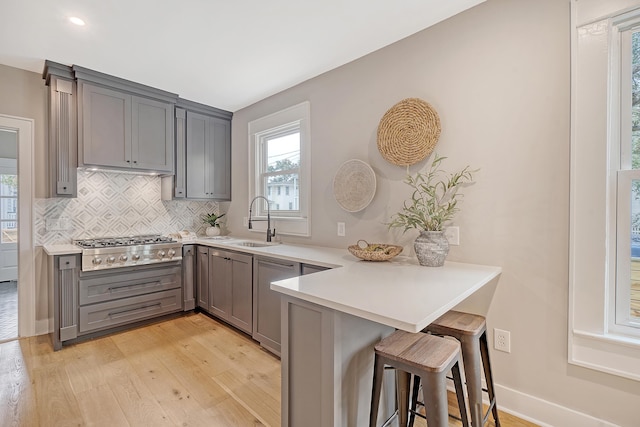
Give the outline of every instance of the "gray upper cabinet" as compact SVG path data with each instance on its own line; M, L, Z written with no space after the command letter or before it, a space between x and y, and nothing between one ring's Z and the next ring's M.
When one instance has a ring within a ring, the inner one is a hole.
M231 158L231 121L187 111L186 160L186 194L187 198L231 200L230 164Z
M68 67L46 60L43 74L48 88L48 117L49 126L48 130L49 160L49 197L77 197L77 125L76 104L77 90L74 78Z
M177 95L73 65L72 69L78 85L78 162L80 166L95 166L115 169L149 171L172 174L174 170L174 112Z
M207 199L225 201L231 201L231 125L232 113L212 107L179 98L175 110L175 131L176 153L175 176L163 178L162 185L162 198L166 200L186 198L191 199Z
M79 117L81 156L81 164L90 166L94 165L126 169L134 169L167 172L173 172L173 104L154 100L91 84L80 82L79 89L81 100L81 107L79 111Z

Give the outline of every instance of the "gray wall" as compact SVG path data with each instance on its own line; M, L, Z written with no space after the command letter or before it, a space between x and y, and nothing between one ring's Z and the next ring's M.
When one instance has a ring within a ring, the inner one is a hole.
M418 233L389 232L384 224L410 193L401 181L407 170L385 162L376 149L376 131L380 118L390 106L407 97L419 97L431 103L440 114L443 131L435 151L448 157L443 166L453 172L467 164L480 169L476 184L464 190L464 199L455 223L460 226L460 246L451 248L450 260L503 266L503 273L488 313L488 326L511 331L511 354L492 351L495 374L505 401L522 397L530 406L528 415L542 421L551 409L550 402L620 425L638 425L636 409L640 396L640 383L567 364L569 208L570 82L570 5L568 0L490 0L473 9L379 51L236 112L233 121L233 194L227 224L233 233L249 235L242 227L242 217L248 214L247 122L308 99L311 104L312 154L312 238L282 238L286 241L344 248L360 239L404 244L407 252ZM355 157L371 164L377 175L378 189L371 206L354 215L341 210L332 196L332 179L340 163ZM347 237L336 237L337 221L346 222ZM411 168L412 172L425 167L425 162Z

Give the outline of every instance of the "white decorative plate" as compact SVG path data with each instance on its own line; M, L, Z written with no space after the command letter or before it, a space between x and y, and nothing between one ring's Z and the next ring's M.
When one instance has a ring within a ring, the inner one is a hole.
M334 196L339 205L345 210L349 212L357 212L368 206L374 197L376 189L376 178L373 169L366 163L360 160L354 159L347 161L340 166L334 177L333 188Z

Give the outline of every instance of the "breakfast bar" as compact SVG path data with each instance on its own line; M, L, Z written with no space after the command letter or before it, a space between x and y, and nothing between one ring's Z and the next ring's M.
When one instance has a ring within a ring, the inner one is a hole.
M499 267L447 262L443 267L433 268L420 266L416 260L408 257L398 257L389 262L374 263L363 261L348 263L341 267L310 275L297 277L272 283L271 289L282 293L282 426L359 426L368 424L372 379L374 344L397 329L418 332L449 310L457 306L489 284L495 284L501 272ZM395 384L393 372L388 372L385 377L378 421L379 425L394 414L395 408Z

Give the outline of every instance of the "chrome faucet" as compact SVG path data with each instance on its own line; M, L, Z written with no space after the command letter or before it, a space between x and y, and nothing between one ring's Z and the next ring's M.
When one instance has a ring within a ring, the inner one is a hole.
M271 231L270 222L270 206L269 208L270 201L266 197L262 196L257 196L253 198L250 204L249 211L248 225L248 229L252 229L252 207L256 199L264 199L267 203L267 230L266 241L271 242L273 236L274 238L276 234L275 227ZM254 219L253 221L266 221L263 219Z

